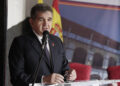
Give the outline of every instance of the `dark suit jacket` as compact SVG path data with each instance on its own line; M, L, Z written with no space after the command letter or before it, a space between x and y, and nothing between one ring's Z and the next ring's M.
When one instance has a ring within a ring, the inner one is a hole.
M10 69L11 81L13 85L14 86L26 86L33 81L33 74L39 61L41 53L41 44L33 32L32 32L28 34L23 36L18 37L14 39L10 49L9 56L9 63ZM36 82L39 83L41 82L41 76L44 75L48 75L52 73L58 73L64 75L64 72L69 69L68 64L68 62L65 56L65 55L62 42L61 41L58 37L51 35L49 35L49 43L51 54L51 65L45 54L44 55L42 59L40 64L38 76Z

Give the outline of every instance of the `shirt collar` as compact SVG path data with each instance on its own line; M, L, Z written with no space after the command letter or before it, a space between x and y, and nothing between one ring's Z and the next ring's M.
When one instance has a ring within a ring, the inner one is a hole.
M42 41L43 35L39 36L41 35L38 35L33 29L34 34L37 36L38 40L42 43Z

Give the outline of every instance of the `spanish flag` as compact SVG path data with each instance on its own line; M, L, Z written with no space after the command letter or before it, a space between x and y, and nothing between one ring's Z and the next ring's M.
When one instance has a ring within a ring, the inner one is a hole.
M43 0L38 0L38 3L43 3Z
M63 42L63 38L62 29L61 18L58 6L58 0L54 0L53 3L52 8L53 6L53 19L52 28L50 32L50 33L55 35L59 37L60 37L60 38Z

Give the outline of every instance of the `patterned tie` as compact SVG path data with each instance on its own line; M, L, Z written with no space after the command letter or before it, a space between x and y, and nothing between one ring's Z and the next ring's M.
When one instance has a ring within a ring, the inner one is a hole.
M50 64L51 66L51 60L50 53L47 46L48 44L48 40L45 47L45 53L47 57L49 65Z
M47 45L46 43L45 49L45 53L47 57L49 66L50 66L50 70L52 74L53 72L53 65L51 55L49 50L48 49ZM47 41L47 43L48 43L48 42Z
M45 53L47 57L49 66L50 66L50 70L52 73L53 70L51 61L50 52L48 51L47 44L45 47Z
M48 59L50 60L50 54L47 47L47 45L46 43L45 49L45 53Z

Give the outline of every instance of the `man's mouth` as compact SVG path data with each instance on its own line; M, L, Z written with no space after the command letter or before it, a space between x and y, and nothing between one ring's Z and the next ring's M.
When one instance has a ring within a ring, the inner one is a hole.
M43 28L43 31L48 30L48 28Z

